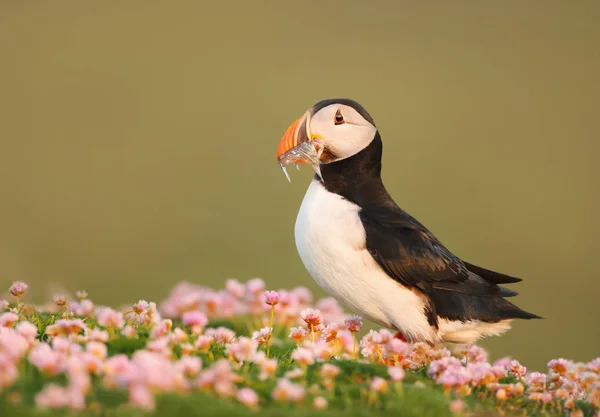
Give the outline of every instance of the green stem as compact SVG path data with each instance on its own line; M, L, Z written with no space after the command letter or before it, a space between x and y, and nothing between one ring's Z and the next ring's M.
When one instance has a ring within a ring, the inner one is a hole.
M273 304L271 307L270 321L270 325L269 327L270 329L271 335L267 336L266 345L266 356L269 357L270 351L270 338L272 337L273 331L274 316L275 308Z

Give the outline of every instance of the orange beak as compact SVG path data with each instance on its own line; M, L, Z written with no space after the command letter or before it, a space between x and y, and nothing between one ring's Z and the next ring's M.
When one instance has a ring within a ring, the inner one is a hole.
M278 146L277 153L277 158L279 162L281 156L298 145L298 137L299 129L303 122L306 118L306 114L294 121L287 129L280 142ZM303 161L299 160L293 162L297 163L302 163Z

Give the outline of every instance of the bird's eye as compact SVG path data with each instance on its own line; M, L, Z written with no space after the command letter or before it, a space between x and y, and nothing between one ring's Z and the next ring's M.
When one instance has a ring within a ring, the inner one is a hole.
M337 111L334 118L334 123L335 125L339 125L345 123L344 120L344 118L339 109Z

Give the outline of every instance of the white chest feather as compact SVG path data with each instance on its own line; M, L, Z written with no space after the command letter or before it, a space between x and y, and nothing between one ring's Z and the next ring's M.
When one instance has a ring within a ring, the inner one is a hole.
M353 311L381 325L401 330L408 339L435 341L436 333L427 322L424 312L424 302L421 296L397 283L382 271L366 249L364 228L358 214L361 208L336 194L328 192L319 181L313 180L305 196L296 221L295 230L296 245L303 263L314 280L326 291Z

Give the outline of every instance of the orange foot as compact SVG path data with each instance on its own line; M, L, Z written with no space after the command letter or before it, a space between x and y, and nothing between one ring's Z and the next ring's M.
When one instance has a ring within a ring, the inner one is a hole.
M402 340L402 341L407 343L408 342L404 335L403 336L402 332L398 331L394 337L395 338Z

